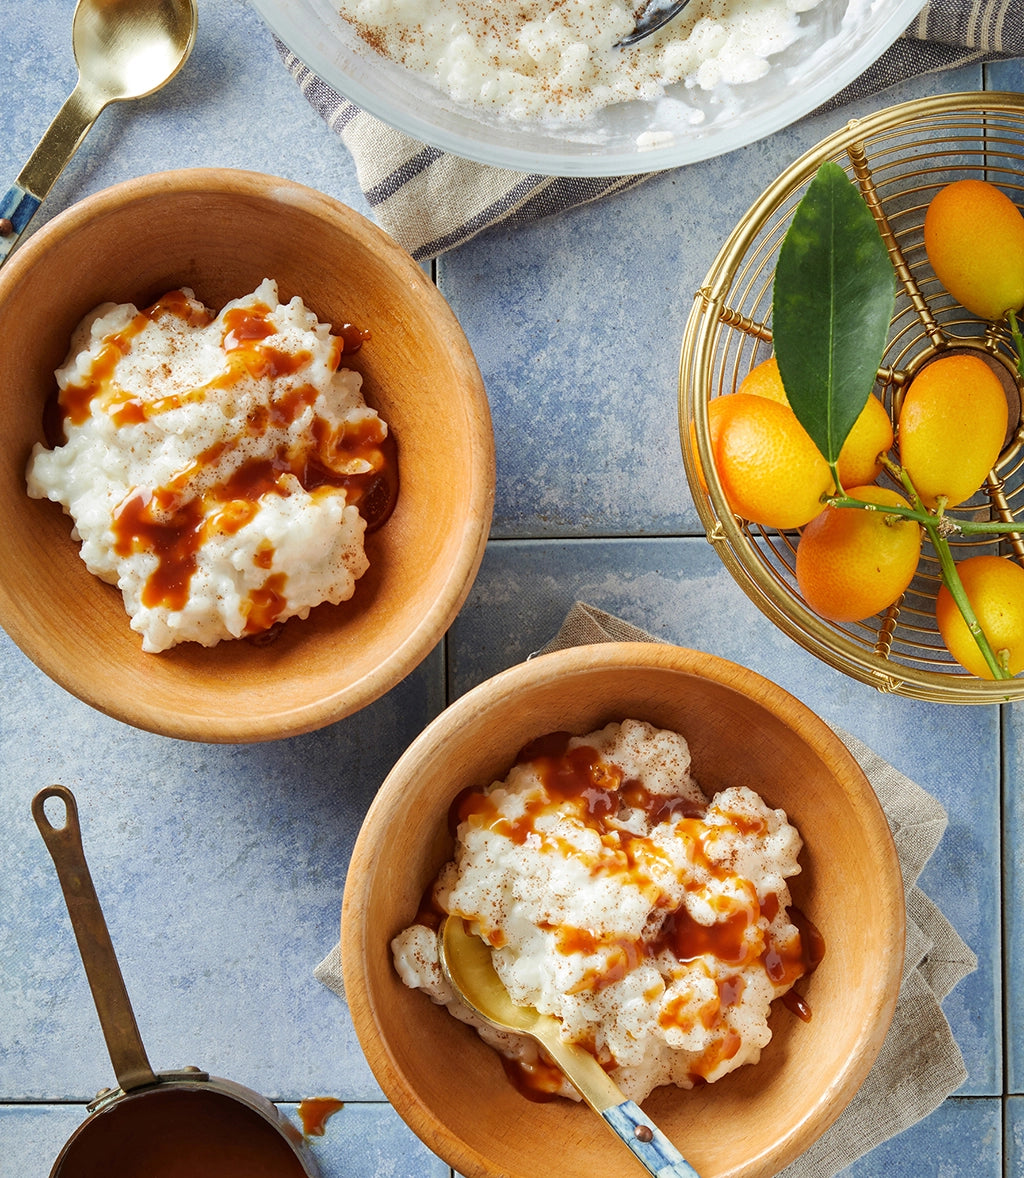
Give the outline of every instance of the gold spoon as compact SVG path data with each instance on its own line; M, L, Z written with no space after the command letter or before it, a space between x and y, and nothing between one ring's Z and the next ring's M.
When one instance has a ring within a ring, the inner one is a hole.
M72 42L79 73L77 83L8 192L0 200L0 265L10 254L29 222L102 110L112 102L143 97L162 87L181 70L194 44L198 20L196 0L78 0L73 17Z
M440 928L438 943L440 965L446 978L467 1005L492 1026L531 1037L540 1044L590 1106L650 1173L662 1178L700 1178L679 1151L635 1103L627 1099L591 1053L561 1039L559 1020L529 1007L515 1006L494 968L490 949L482 939L467 931L462 917L448 916Z

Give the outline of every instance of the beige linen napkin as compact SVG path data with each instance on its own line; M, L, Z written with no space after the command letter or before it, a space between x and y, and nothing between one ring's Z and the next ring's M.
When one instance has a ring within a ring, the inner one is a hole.
M907 902L907 940L903 979L892 1024L877 1061L858 1093L830 1129L804 1154L782 1172L783 1178L832 1178L869 1151L925 1117L963 1084L968 1073L939 1002L976 967L977 959L932 901L915 885L919 875L942 837L948 817L939 802L850 734L836 730L870 780L888 819L901 865ZM537 654L574 646L614 641L660 641L648 633L594 607L579 602L574 605L555 638ZM340 944L336 945L313 970L315 978L344 998Z

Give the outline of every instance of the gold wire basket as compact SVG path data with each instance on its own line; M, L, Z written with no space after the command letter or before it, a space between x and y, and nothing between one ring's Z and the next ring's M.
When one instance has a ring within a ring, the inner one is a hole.
M1000 459L979 494L949 513L954 517L1022 523L1020 532L954 538L952 545L957 560L983 552L1009 556L1024 564L1024 425L1012 343L1006 329L979 321L957 305L936 279L923 250L923 219L930 200L943 185L961 178L989 179L1024 205L1024 95L979 91L907 102L848 124L796 161L761 195L726 241L696 296L683 339L679 379L680 433L689 485L707 537L735 579L762 611L797 643L833 667L880 690L927 701L989 704L1024 699L1024 676L1008 681L985 681L966 672L949 656L935 622L935 600L940 583L939 560L927 543L914 581L900 600L878 617L851 624L828 623L804 605L794 572L798 532L782 533L746 522L731 513L714 470L706 412L711 398L733 392L751 368L771 354L771 301L775 260L797 205L820 165L830 159L847 169L874 214L896 270L899 288L889 339L875 387L895 423L906 384L924 362L949 349L980 351L1002 376L1010 404L1010 428Z

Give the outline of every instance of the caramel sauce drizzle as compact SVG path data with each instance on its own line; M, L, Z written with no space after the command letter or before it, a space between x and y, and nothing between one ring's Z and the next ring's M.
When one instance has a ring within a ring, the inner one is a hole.
M157 565L143 589L143 605L179 610L185 606L201 547L212 534L234 534L253 518L263 495L287 493L292 478L313 495L321 488L344 491L347 503L357 505L370 532L386 523L397 497L397 452L394 440L379 420L371 419L333 431L323 419L314 420L313 444L297 452L281 449L271 457L246 461L222 484L190 496L189 486L243 439L213 445L163 487L134 489L114 511L113 528L117 555L147 550L157 556ZM148 400L119 389L114 378L118 362L130 353L134 340L149 323L173 315L193 327L209 326L215 316L174 290L134 317L125 328L108 338L83 381L62 390L56 409L47 407L47 440L59 445L66 423L80 424L88 418L93 402L99 398L117 426L141 423L207 395L208 386ZM290 354L268 343L276 332L269 307L260 304L230 309L224 316L227 369L212 382L213 388L229 388L247 376L274 380L293 375L312 357L308 350ZM318 392L306 383L285 390L246 423L247 436L258 436L273 427L287 427L315 401ZM276 574L249 598L246 633L261 633L272 627L286 606L284 574ZM334 371L344 356L358 350L369 336L368 332L346 322L331 339ZM269 569L274 552L268 546L256 563Z
M776 986L790 985L811 973L821 961L826 947L819 931L802 911L790 905L786 914L797 933L784 942L773 937L771 930L751 936L750 929L763 916L770 926L778 914L781 901L772 893L760 902L753 884L718 866L708 854L707 842L717 831L703 824L707 805L695 806L690 799L654 796L636 780L625 780L621 769L602 760L597 750L585 745L569 748L570 733L555 731L529 743L516 757L516 765L530 764L543 786L543 797L527 805L523 814L512 821L498 812L496 805L481 789L469 788L458 795L449 812L449 826L453 834L462 821L482 824L520 845L532 836L541 838L540 849L576 854L537 830L536 819L552 807L575 809L581 820L598 832L615 868L630 872L635 883L655 885L643 866L652 853L648 843L609 823L625 808L643 810L653 822L675 820L694 863L719 879L730 878L743 898L722 897L720 918L710 926L696 922L683 905L666 916L656 937L648 940L611 939L587 929L553 928L557 948L564 953L603 954L604 967L590 971L573 991L598 990L622 978L644 960L668 951L682 964L712 956L738 971L758 962ZM693 1067L692 1081L700 1084L724 1061L734 1058L743 1042L725 1022L726 1011L741 1000L745 983L739 972L717 981L717 998L700 1009L699 1018L708 1031L724 1025L724 1034ZM548 1099L558 1086L544 1067L526 1070L506 1060L505 1069L530 1099ZM683 996L662 1006L661 1025L692 1029L690 1005ZM763 822L746 815L728 814L729 821L741 834L763 834ZM802 1020L811 1018L807 1001L790 989L781 1001ZM425 896L417 921L436 920L434 900ZM594 863L592 871L609 869Z

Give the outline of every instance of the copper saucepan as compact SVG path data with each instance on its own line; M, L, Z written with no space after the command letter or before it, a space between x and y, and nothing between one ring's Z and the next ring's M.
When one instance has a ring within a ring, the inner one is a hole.
M316 1178L317 1170L299 1130L268 1099L239 1084L209 1075L194 1067L154 1074L146 1055L99 901L85 860L75 798L68 788L57 785L42 789L32 800L32 813L56 867L118 1085L115 1089L103 1089L89 1106L89 1116L66 1143L52 1169L49 1178L167 1178L187 1173L192 1178ZM48 799L63 801L66 817L63 825L55 825L43 808Z

